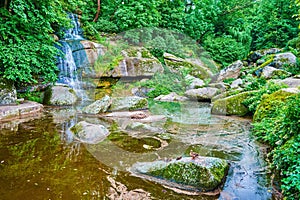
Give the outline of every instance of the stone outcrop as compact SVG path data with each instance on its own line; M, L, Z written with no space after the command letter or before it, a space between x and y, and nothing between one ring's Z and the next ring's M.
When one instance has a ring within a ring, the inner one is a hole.
M44 100L44 104L49 105L62 106L66 106L73 105L77 102L78 98L74 90L69 87L65 85L58 85L50 87L45 91Z
M185 93L185 96L192 100L205 101L209 101L215 96L219 94L219 89L211 87L205 87L203 88L187 90Z
M163 182L164 185L172 185L177 184L176 187L183 189L198 191L202 192L211 191L217 188L222 184L226 176L229 167L228 163L224 160L218 158L208 157L200 157L200 156L193 159L190 157L184 157L180 159L174 159L170 161L158 161L150 162L138 163L133 166L131 171L147 179L158 182Z
M84 121L81 121L74 126L70 128L70 131L73 132L74 135L76 139L84 143L92 144L96 144L104 140L109 134L109 132L107 128L102 125L98 124L94 124L88 123Z
M13 83L9 81L2 78L0 78L0 106L3 105L13 104L16 103L17 97L16 89L13 84Z

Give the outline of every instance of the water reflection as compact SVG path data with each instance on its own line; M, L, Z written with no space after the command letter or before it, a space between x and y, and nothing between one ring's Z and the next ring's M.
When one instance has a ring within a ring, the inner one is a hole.
M162 114L168 116L168 120L161 122L138 123L148 125L141 129L126 128L124 120L118 120L81 115L75 108L57 109L47 108L43 114L37 118L29 118L25 121L21 121L12 128L6 125L1 125L0 138L0 185L1 199L152 199L270 199L269 185L263 160L259 155L258 146L249 138L249 121L244 119L212 116L209 113L210 108L208 104L179 104L175 106L171 104L155 106L149 110L154 114ZM150 161L187 155L191 148L204 156L213 156L229 160L231 167L223 189L219 197L197 196L190 196L175 192L159 184L131 176L129 169L136 162ZM80 121L84 121L95 124L102 124L111 131L110 137L98 144L83 144L75 140L69 128ZM155 127L159 132L149 131L144 128ZM128 119L127 125L137 122Z

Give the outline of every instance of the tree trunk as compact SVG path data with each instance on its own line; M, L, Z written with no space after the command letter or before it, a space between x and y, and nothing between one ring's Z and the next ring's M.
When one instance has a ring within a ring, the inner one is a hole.
M8 0L5 0L4 4L4 8L7 9L8 5Z
M96 22L99 16L100 10L101 0L98 0L98 3L97 12L93 21L94 22Z

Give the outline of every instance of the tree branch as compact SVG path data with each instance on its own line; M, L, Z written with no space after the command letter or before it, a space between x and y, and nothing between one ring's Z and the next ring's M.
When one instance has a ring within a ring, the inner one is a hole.
M93 21L94 22L96 22L99 16L100 10L101 6L100 8L101 4L101 0L98 0L98 3L97 12Z

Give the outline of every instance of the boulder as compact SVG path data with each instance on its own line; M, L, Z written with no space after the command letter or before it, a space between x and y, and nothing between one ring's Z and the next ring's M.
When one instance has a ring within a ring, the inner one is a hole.
M247 98L254 92L252 91L248 91L250 92L243 92L238 94L214 101L212 107L212 114L231 115L235 115L242 116L246 115L249 111L248 109L242 102Z
M5 105L12 104L16 103L17 98L17 94L16 89L13 84L13 83L9 81L2 78L0 78L0 105Z
M267 49L255 51L251 53L250 52L249 58L251 62L255 62L259 59L266 55L273 54L275 54L281 51L280 49L276 48L269 48L271 49Z
M261 77L268 79L275 78L286 77L291 75L291 73L285 71L280 69L275 68L270 66L267 66L263 68L261 75Z
M279 68L285 65L293 66L297 66L296 65L297 60L296 62L297 57L294 54L290 52L288 52L284 53L276 54L273 61L274 62L274 66L277 68Z
M195 89L200 88L204 86L205 86L205 85L204 81L198 78L194 77L190 75L188 75L185 77L185 81L188 83L189 83L191 84L187 87L190 89Z
M91 104L83 108L82 112L88 114L94 114L105 113L108 109L111 104L111 98L109 96L105 95L102 99L98 100Z
M219 89L211 87L205 87L203 88L187 90L185 93L185 97L186 95L189 99L201 101L209 101L215 96L219 94Z
M74 135L75 139L76 139L84 143L91 144L96 144L104 140L109 134L109 132L107 128L106 128L102 125L98 124L94 124L88 123L84 121L81 121L74 126L70 128L70 130Z
M129 96L127 97L118 97L112 98L112 103L110 107L109 111L130 111L146 109L148 108L148 102L146 98L143 98L135 96Z
M53 86L48 88L45 92L44 97L44 104L49 105L62 106L66 106L73 105L77 102L78 98L74 90L71 88L65 85L56 85L58 86Z
M180 58L168 53L164 53L164 60L167 66L170 70L174 72L178 72L181 69L186 69L190 70L190 74L195 77L197 77L204 80L207 79L209 79L213 77L213 74L209 66L205 65L201 60L197 59L184 59Z
M296 78L290 77L292 78L288 78L281 80L276 80L276 82L280 84L281 83L285 84L289 87L292 88L296 88L300 86L300 78Z
M187 101L188 99L187 97L181 96L180 96L174 92L171 93L167 95L161 95L155 98L154 100L159 101L165 101L169 102L176 101Z
M220 82L226 79L233 78L238 78L240 76L240 72L243 66L243 65L242 61L239 60L235 62L230 65L224 69L221 70L217 78L217 82Z
M257 122L261 121L263 118L267 116L271 113L276 111L277 106L280 106L280 102L285 102L286 99L291 96L300 93L300 90L297 88L283 88L271 94L267 95L263 95L262 99L255 112L253 118L254 121Z
M132 88L131 93L136 96L145 98L146 96L147 98L147 94L152 91L154 90L154 88L140 87L134 87L136 88Z
M211 191L219 187L224 181L227 174L229 168L229 164L224 160L218 158L208 157L201 157L199 156L193 159L190 157L184 157L180 159L174 159L170 161L161 161L147 162L137 163L132 167L131 171L136 174L146 178L146 179L153 180L157 182L161 182L165 185L174 186L174 182L178 186L175 186L181 189L185 189L203 192Z

